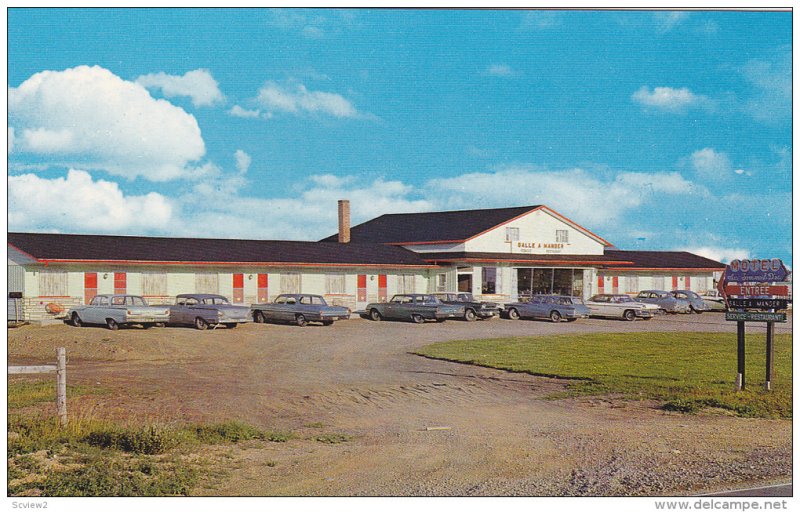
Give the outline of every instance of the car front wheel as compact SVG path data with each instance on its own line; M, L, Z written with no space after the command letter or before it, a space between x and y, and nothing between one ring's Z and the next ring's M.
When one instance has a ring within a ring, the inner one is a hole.
M260 311L256 311L254 314L254 322L259 323L265 323L266 320L264 314Z
M552 322L557 323L561 321L561 315L557 310L556 312L555 310L551 312L549 317Z
M636 319L636 315L634 311L632 310L626 310L623 315L623 318L627 321L633 321Z
M300 314L299 313L296 317L296 324L301 327L303 327L307 325L307 321L304 315Z
M424 318L422 315L418 314L413 314L411 317L411 319L414 323L419 324L425 323L424 322Z
M472 321L476 320L477 316L474 310L470 309L465 310L465 315L464 317L466 321Z
M203 318L199 317L198 316L195 320L194 324L196 329L201 330L205 330L208 328L208 324Z
M380 313L377 309L372 309L370 312L370 319L374 321L378 321L382 320L382 316Z
M119 326L117 322L113 319L109 318L108 320L107 318L106 324L108 329L114 331L118 330Z
M80 318L77 313L73 313L72 318L72 322L73 326L78 327L82 327L83 324Z
M518 310L517 310L513 308L508 311L508 318L512 320L518 320L520 317Z

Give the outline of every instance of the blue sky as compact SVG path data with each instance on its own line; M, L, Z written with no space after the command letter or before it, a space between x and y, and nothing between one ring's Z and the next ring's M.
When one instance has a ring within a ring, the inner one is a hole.
M10 9L8 13L9 161L9 230L313 240L336 232L336 199L350 198L356 223L384 213L546 204L625 249L686 250L725 260L737 257L781 257L791 265L791 14L774 12L635 12L196 9Z

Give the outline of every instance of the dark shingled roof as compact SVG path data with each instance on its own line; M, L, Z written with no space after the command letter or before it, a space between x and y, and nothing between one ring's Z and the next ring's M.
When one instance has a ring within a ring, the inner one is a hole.
M185 238L25 233L8 233L8 243L36 258L42 260L174 262L211 262L313 264L407 266L428 265L414 253L400 247L368 243L333 244L313 242L252 240Z
M623 261L607 254L603 255L573 255L551 254L505 253L477 252L458 252L454 253L448 252L432 252L428 253L420 253L420 257L430 262L470 261L483 262L518 262L524 264L551 264L556 265L560 264L567 265L581 263L595 265L603 264L626 265L631 266L632 261Z
M351 228L351 240L358 242L393 243L412 242L457 241L466 240L487 230L540 207L539 205L521 207L418 213L386 214ZM322 240L324 242L336 242L339 236L335 234Z
M632 268L661 269L715 269L724 270L726 265L717 261L706 258L689 252L667 251L640 251L608 250L605 255L616 260L632 261L634 264Z

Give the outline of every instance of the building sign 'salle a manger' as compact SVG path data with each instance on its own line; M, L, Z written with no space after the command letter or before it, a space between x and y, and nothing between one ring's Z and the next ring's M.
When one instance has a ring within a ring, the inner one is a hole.
M532 242L518 241L514 243L515 248L521 253L561 253L566 244L562 243Z

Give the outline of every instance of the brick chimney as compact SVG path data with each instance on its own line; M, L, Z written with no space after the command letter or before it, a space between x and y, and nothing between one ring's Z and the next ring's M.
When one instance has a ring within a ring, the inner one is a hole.
M350 243L350 205L349 200L338 200L338 221L339 225L338 238L339 243Z

